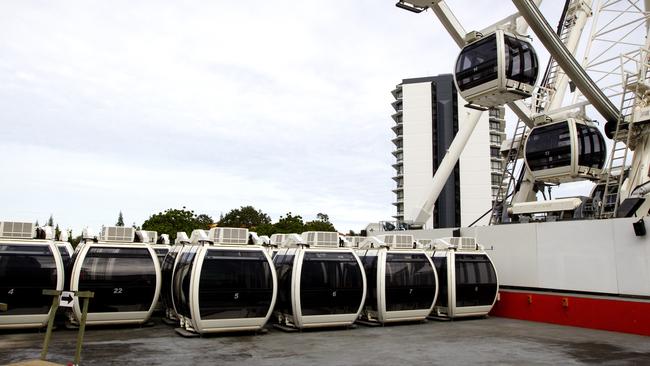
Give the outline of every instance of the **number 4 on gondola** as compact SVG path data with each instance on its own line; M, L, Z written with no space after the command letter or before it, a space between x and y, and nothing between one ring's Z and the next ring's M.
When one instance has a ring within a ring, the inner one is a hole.
M74 302L75 297L74 292L70 291L63 291L60 296L59 301L59 306L62 307L72 307Z

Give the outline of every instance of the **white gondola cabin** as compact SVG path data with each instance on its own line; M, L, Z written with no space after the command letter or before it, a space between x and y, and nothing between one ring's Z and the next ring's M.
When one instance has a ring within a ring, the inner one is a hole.
M366 279L361 262L353 249L339 247L338 232L305 232L300 236L293 234L288 236L296 238L296 243L287 240L274 258L274 263L278 274L279 294L274 316L280 325L300 329L322 327L341 327L353 325L362 308L366 294Z
M173 299L176 312L181 321L181 325L185 330L201 334L205 333L261 330L271 315L277 295L277 280L271 259L265 248L255 245L248 245L248 229L220 228L212 228L205 238L199 239L193 232L191 245L187 245L181 250L173 277Z
M439 276L440 290L437 302L432 315L440 317L454 318L463 317L476 317L488 315L496 300L499 288L497 272L487 253L476 243L474 238L466 237L435 239L431 255Z
M604 139L598 128L593 123L569 117L567 120L545 124L532 129L526 139L524 148L526 165L536 180L553 183L565 183L585 179L596 180L600 177L606 158L606 147Z
M513 101L527 98L531 96L538 76L538 62L536 54L529 42L522 37L500 30L482 37L464 47L457 59L454 74L457 88L462 97L469 103L483 107L490 107L499 106Z
M62 290L64 285L64 268L62 259L58 249L51 238L35 239L36 229L33 223L0 221L0 303L7 304L7 312L0 312L0 328L37 328L46 326L52 302L52 297L43 295L42 290Z
M90 300L86 324L141 324L147 322L158 301L161 284L161 274L159 262L155 252L149 244L134 242L134 229L126 227L104 227L101 234L102 241L87 240L77 252L71 274L70 291L94 291L94 297ZM74 320L78 322L81 317L80 302L76 298L73 307Z
M432 312L438 293L438 278L432 260L423 249L414 249L415 243L412 235L391 234L368 238L361 243L357 252L363 263L368 281L368 294L361 317L362 320L384 324L392 322L423 321Z

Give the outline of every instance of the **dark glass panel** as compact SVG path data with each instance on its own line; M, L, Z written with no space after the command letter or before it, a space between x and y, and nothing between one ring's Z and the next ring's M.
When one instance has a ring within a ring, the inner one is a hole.
M504 35L504 39L506 70L506 78L527 84L534 85L536 81L538 73L538 66L536 54L529 43L525 41L517 39L511 36Z
M278 294L275 309L284 314L293 315L293 311L291 294L292 286L292 277L295 255L295 249L280 249L274 258L274 265L276 269L276 273L278 282Z
M378 289L377 280L377 265L378 259L376 250L371 254L366 253L361 259L365 271L367 284L367 291L365 303L364 308L368 310L374 311L378 311L378 297L377 293Z
M533 171L544 170L571 165L571 138L568 123L564 122L535 128L531 132L527 140L525 150L526 158L529 168Z
M491 35L466 47L462 50L455 67L455 76L458 87L461 91L467 90L498 78L498 73L497 44L495 35Z
M424 253L391 253L387 253L385 278L386 282L386 311L408 310L425 309L430 307L434 300L436 288L434 269Z
M169 249L167 248L157 248L153 250L155 251L155 252L159 262L161 265L166 255L169 251Z
M460 307L467 306L483 306L492 304L496 295L497 289L497 282L496 273L492 264L487 256L483 254L456 254L455 259L456 283L456 306Z
M57 245L57 249L58 249L62 259L64 269L67 269L70 262L71 257L65 245Z
M436 306L448 307L448 276L447 257L442 257L436 256L432 258L437 272L438 278L439 289L438 296L436 302Z
M6 303L9 311L0 313L0 318L4 315L47 314L52 301L51 297L42 295L42 290L46 289L55 290L57 282L57 274L55 258L48 245L22 245L0 244L0 303Z
M603 137L599 130L595 127L588 126L583 124L576 124L577 134L578 134L579 152L578 163L580 166L584 166L601 169L604 166L606 158L606 146Z
M209 249L203 261L199 286L199 306L202 319L224 319L258 317L265 317L270 308L273 294L273 280L270 266L264 253L260 251L245 251Z
M191 318L190 302L190 286L191 274L194 262L194 259L199 248L197 245L183 247L185 249L180 253L180 257L174 272L172 282L173 280L172 294L177 313L186 317Z
M364 287L363 286L362 269L352 253L312 252L305 252L303 259L301 275L300 298L302 315L311 315L347 314L356 313L361 305Z
M161 297L163 304L166 308L172 308L173 304L171 299L172 277L174 265L177 257L180 251L184 247L179 244L178 245L174 245L164 258L161 265Z
M94 296L89 305L89 312L111 312L148 311L152 303L156 288L156 273L152 257L147 248L114 248L90 247L84 259L80 271L78 287L80 291L94 291Z

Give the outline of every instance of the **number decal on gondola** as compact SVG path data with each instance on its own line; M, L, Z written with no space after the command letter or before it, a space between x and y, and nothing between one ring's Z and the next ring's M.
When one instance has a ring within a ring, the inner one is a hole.
M235 293L234 298L236 301L239 297L239 293Z
M123 292L123 288L114 288L113 290L113 294L122 294Z
M333 291L332 294L333 297L336 297L337 295L337 291Z
M9 290L8 293L9 295L13 295L14 293L14 289L13 288Z
M413 288L409 289L409 295L412 295L413 293L413 289L411 289Z

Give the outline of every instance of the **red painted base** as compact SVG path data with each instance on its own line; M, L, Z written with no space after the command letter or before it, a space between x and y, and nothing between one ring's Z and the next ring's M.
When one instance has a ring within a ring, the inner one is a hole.
M582 297L576 297L571 295L512 292L501 290L499 299L489 315L495 316L589 328L650 336L650 302L629 301Z

